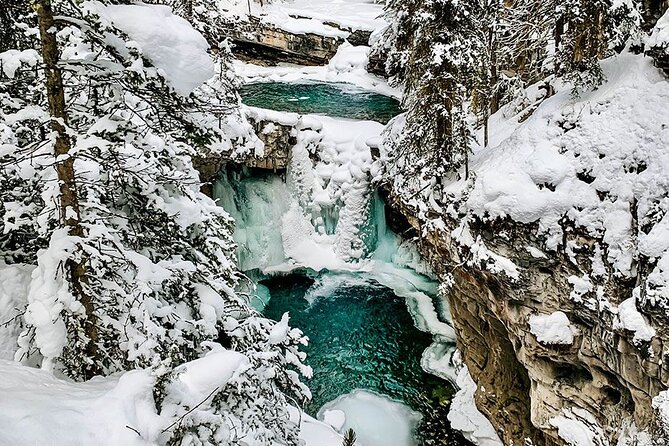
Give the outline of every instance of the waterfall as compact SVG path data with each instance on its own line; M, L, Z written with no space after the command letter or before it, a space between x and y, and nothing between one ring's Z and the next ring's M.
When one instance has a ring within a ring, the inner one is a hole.
M367 140L379 135L382 125L375 123L318 117L317 123L313 120L296 122L296 145L292 148L286 173L276 173L229 166L214 186L215 198L236 220L234 236L237 243L240 269L252 273L257 277L288 272L299 269L357 274L391 288L395 294L404 298L418 328L431 333L443 341L452 341L455 337L450 322L450 311L441 300L436 300L437 286L428 266L421 259L413 242L403 240L388 228L385 217L385 204L375 191L370 181L373 162Z
M415 242L404 240L387 227L385 205L371 183L373 161L366 141L380 132L381 126L376 123L318 117L318 121L295 122L296 143L292 149L286 172L276 173L229 165L216 183L214 189L215 198L235 219L234 238L238 245L239 266L255 283L272 275L304 270L314 273L329 272L328 286L359 280L382 284L404 299L416 328L433 336L434 343L425 351L421 363L424 370L444 378L454 380L450 357L454 349L455 334L451 324L450 311L445 300L437 298L437 283L429 267L420 257ZM251 302L261 311L268 302L271 293L258 282Z

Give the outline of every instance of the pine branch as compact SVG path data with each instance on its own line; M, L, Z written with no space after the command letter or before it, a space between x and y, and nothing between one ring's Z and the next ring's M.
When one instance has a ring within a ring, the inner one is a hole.
M355 432L351 427L350 429L348 429L344 435L344 440L342 446L355 446L355 442L357 441L357 436Z

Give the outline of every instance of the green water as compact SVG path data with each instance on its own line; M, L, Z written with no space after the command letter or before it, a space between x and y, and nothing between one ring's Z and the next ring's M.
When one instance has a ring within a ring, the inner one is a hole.
M372 390L403 402L424 416L418 435L420 439L431 438L439 439L437 444L464 444L461 438L451 432L446 416L448 402L453 392L448 383L424 372L419 364L422 352L431 343L431 336L416 329L406 307L404 299L397 296L389 289L359 275L324 272L316 277L294 274L260 282L269 289L270 299L264 314L278 321L284 312L290 312L292 326L301 329L311 339L307 348L307 362L314 370L313 378L307 381L314 398L303 408L313 416L322 405L356 389Z
M349 84L325 83L293 83L269 82L249 84L243 86L240 92L244 104L256 107L307 114L318 114L362 120L370 120L386 123L401 112L399 101L391 97L363 90Z

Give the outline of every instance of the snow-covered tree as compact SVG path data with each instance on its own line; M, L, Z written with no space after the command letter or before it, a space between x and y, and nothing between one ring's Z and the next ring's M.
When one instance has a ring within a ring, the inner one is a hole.
M221 11L221 2L214 0L149 0L148 3L163 5L171 7L174 13L189 21L194 28L204 35L214 48L218 47L219 42L223 40L222 30L225 19Z
M394 154L401 163L414 171L417 178L440 178L459 171L462 166L466 166L469 149L471 129L469 121L470 95L472 85L490 66L483 67L479 58L483 51L484 42L471 38L478 7L472 3L443 0L428 1L416 0L408 1L390 0L386 6L388 20L391 24L377 45L377 49L387 50L387 71L394 83L404 85L405 91L403 107L407 110L405 128L396 143L398 149Z
M386 17L389 25L375 46L374 53L387 55L386 70L394 83L405 87L404 104L406 111L404 130L392 142L396 161L414 169L416 178L441 178L466 167L472 132L483 127L482 145L488 144L488 117L504 104L515 101L517 112L528 105L524 96L524 87L555 73L573 84L575 93L597 87L604 78L598 60L614 51L622 49L639 27L640 19L639 8L635 1L589 0L550 1L527 0L476 0L465 2L453 0L387 0Z
M615 2L611 0L570 0L556 3L556 45L557 49L556 62L557 73L574 84L575 93L596 88L605 80L599 61L616 50L621 50L629 39L636 34L641 24L640 8L634 0Z
M0 53L0 187L0 254L7 261L35 262L17 360L64 374L75 380L137 368L150 368L157 378L155 393L158 409L172 412L181 421L166 434L168 444L233 444L248 436L266 444L276 441L297 445L297 428L288 415L288 398L302 399L309 393L299 380L300 373L309 373L297 348L304 341L300 332L287 328L287 320L277 325L257 315L234 290L236 279L230 217L210 199L200 193L200 182L191 160L200 148L220 144L226 137L200 97L210 97L214 87L192 94L199 76L170 76L170 62L159 68L153 64L160 47L143 41L141 32L131 38L116 26L127 16L155 38L166 19L173 25L163 34L176 33L196 46L188 54L190 68L213 75L210 58L192 58L208 46L200 35L171 16L152 18L146 13L150 6L39 0L21 24L11 15L13 29L27 44ZM181 364L200 358L221 345L245 355L250 364L232 386L217 393L212 403L200 407L175 387Z

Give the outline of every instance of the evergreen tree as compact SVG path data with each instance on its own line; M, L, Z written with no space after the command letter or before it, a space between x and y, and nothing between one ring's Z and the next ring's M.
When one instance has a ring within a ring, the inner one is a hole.
M344 437L343 446L355 446L355 444L357 440L357 436L355 432L351 427L350 429L349 429L345 432Z
M60 372L76 380L137 368L151 368L158 381L154 393L159 409L183 418L175 429L167 433L169 444L216 444L242 441L230 435L233 430L266 443L298 444L297 428L288 415L288 397L303 400L309 393L298 377L309 372L297 347L305 341L299 331L285 329L285 336L276 338L275 324L257 315L234 290L236 279L230 217L199 191L200 182L191 161L200 148L220 144L226 137L198 97L210 97L223 78L187 98L177 92L136 44L93 10L68 1L39 0L21 23L11 16L16 43L27 37L26 45L0 53L3 66L0 75L0 253L5 261L35 262L17 360ZM248 356L251 366L207 405L195 408L171 392L181 364L200 358L212 349L215 341Z
M529 0L476 0L465 2L453 0L387 0L386 17L389 25L373 49L374 56L387 55L386 69L393 83L404 87L404 107L406 111L401 131L389 130L386 141L403 181L414 183L413 191L423 188L426 181L437 184L450 175L468 176L467 162L472 133L483 127L482 145L488 145L489 135L488 122L490 115L509 102L515 103L514 110L518 112L529 105L524 92L526 86L555 73L573 84L575 93L598 87L604 78L599 62L601 58L622 49L639 27L640 17L638 5L632 0L617 2L610 0L570 0L566 2Z
M388 50L387 71L396 85L402 85L405 90L403 107L407 110L405 127L398 140L394 141L396 161L412 171L407 177L413 177L419 181L432 177L438 179L457 172L467 163L471 133L471 126L469 122L470 93L473 79L485 71L480 64L479 57L483 50L482 42L470 38L474 25L476 8L473 4L448 0L423 1L419 0L406 1L390 0L386 6L388 19L392 24L376 47Z
M641 18L639 7L635 1L631 0L614 3L612 0L571 0L563 2L557 2L555 10L557 15L556 22L557 74L574 84L574 93L595 89L603 83L605 79L599 61L624 47L629 38L637 33L641 25Z

